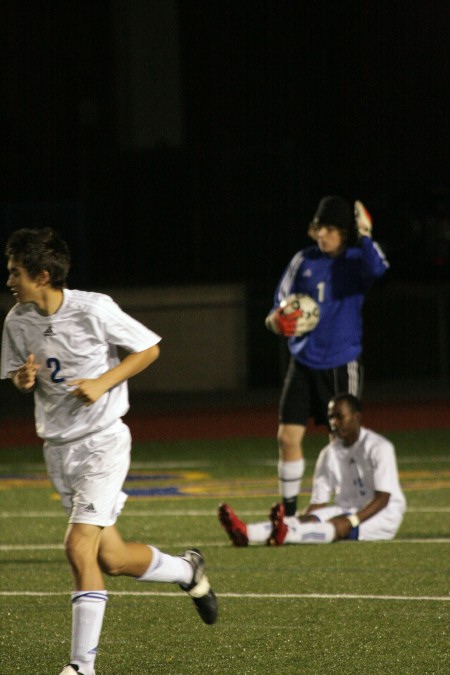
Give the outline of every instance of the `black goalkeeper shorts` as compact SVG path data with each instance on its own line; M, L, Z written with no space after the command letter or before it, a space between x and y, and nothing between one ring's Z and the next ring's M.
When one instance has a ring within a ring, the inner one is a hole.
M279 424L293 424L306 426L309 418L313 418L316 425L328 425L327 410L330 399L341 393L350 393L360 399L362 394L363 376L363 368L359 359L333 369L314 370L304 366L291 357L283 387L279 407Z

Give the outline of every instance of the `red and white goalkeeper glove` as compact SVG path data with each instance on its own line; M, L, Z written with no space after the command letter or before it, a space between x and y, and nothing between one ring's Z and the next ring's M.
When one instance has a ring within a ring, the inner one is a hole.
M274 333L288 337L294 336L298 337L312 330L318 322L310 316L306 315L299 309L286 314L283 313L283 307L279 307L268 315L265 321L266 327Z
M354 208L355 221L357 230L359 236L365 236L372 237L372 218L370 214L364 206L361 201L355 201Z

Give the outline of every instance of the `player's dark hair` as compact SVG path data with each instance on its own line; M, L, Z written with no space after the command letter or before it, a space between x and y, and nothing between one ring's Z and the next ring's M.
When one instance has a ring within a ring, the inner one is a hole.
M357 242L357 232L352 208L349 202L345 199L336 195L329 195L321 199L309 227L316 230L321 225L327 225L336 227L347 234L345 246L354 246Z
M70 254L67 244L56 231L49 227L38 229L23 228L16 231L9 237L5 250L6 256L12 258L24 267L31 279L35 279L41 271L46 270L49 274L52 287L58 289L62 288L66 283L70 267Z
M362 411L362 406L360 400L355 396L351 394L347 393L341 393L331 398L331 403L335 403L341 401L347 402L348 406L349 406L353 413L360 412Z

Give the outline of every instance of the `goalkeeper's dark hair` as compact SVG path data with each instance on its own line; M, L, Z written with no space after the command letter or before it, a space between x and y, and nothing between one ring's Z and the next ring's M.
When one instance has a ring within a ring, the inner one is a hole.
M328 195L320 200L319 204L311 222L309 228L316 229L323 225L327 225L336 227L342 232L346 232L346 239L345 244L348 246L355 246L358 240L353 210L349 202L345 199L336 195Z
M355 396L351 394L347 393L340 393L331 399L330 403L336 403L341 401L347 403L353 413L361 412L362 408L361 401Z
M35 279L39 273L45 270L49 273L51 286L57 289L65 287L70 267L70 254L68 246L56 231L49 227L37 229L23 228L14 232L8 239L5 250L6 257L13 259L24 267L31 279Z

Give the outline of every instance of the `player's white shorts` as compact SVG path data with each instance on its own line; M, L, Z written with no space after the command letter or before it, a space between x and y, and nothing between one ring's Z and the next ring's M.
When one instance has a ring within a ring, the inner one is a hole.
M131 436L129 428L119 419L112 427L87 437L77 442L58 445L45 442L43 450L49 476L62 501L63 506L69 516L69 523L85 523L106 527L114 524L127 498L122 489L130 464Z
M403 516L403 511L401 511L387 507L359 525L357 539L360 541L372 541L389 540L394 538L401 524ZM350 512L338 506L331 506L309 512L308 515L314 515L318 517L321 522L325 522L336 516L347 514Z

